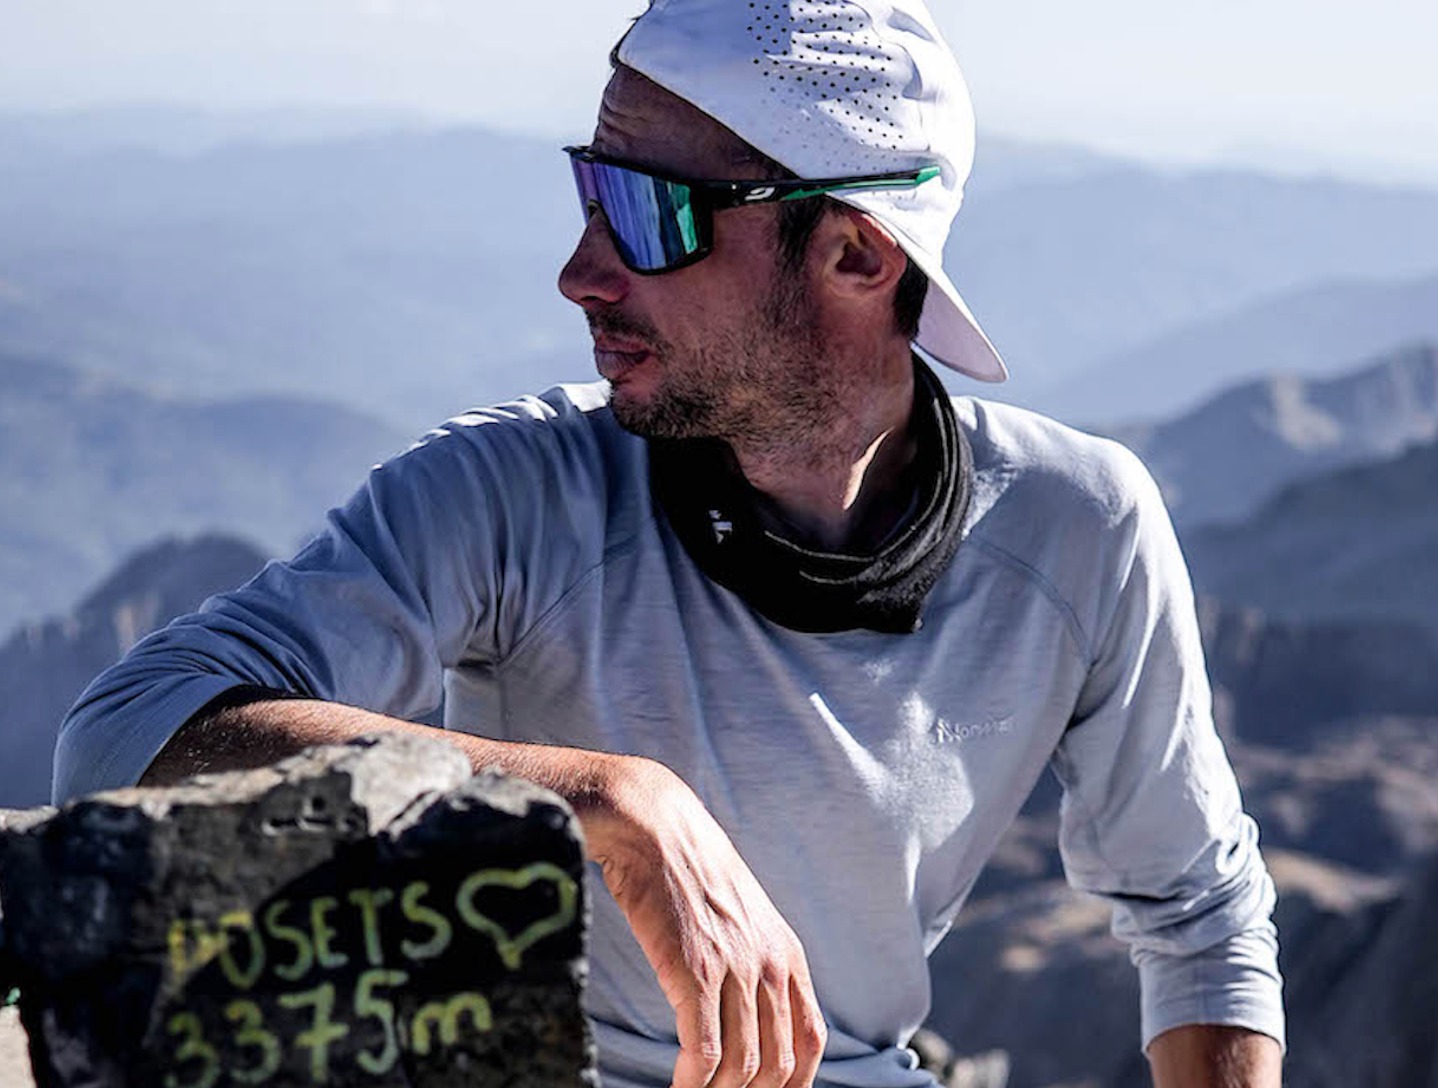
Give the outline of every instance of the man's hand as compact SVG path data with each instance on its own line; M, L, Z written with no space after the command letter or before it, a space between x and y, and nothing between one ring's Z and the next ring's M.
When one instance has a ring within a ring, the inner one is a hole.
M673 1078L674 1088L805 1088L813 1082L827 1037L802 946L726 835L690 788L668 768L649 760L629 760L622 785L614 790L612 817L590 823L590 853L602 866L606 884L623 912L675 1012L680 1051Z
M1266 1035L1241 1028L1215 1025L1186 1025L1162 1033L1153 1040L1148 1051L1156 1088L1280 1088L1282 1055L1278 1042Z

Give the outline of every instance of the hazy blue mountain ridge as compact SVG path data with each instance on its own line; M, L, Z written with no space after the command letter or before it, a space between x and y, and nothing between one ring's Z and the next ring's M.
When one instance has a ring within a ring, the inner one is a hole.
M163 534L226 529L241 533L276 554L287 554L322 524L324 513L358 486L370 465L405 447L408 438L382 423L335 406L270 397L214 402L169 398L75 368L0 354L0 505L7 513L0 527L0 636L22 620L52 614L70 606L84 586L95 582L131 551Z
M1114 155L1075 145L1030 142L979 131L974 162L965 190L965 200L984 199L990 194L1025 185L1073 182L1133 165L1130 161Z
M1122 386L1093 383L1099 362L1188 326L1229 317L1243 308L1323 283L1337 281L1403 281L1438 272L1438 252L1430 247L1438 228L1438 206L1431 191L1357 187L1333 181L1278 179L1236 172L1165 172L1129 166L1070 180L1024 184L967 202L947 250L948 263L979 318L1013 366L1014 378L997 394L1081 421L1153 414L1167 406L1155 402L1135 412L1080 412L1086 405L1058 401L1050 392L1072 376L1098 397L1125 395ZM1414 337L1405 333L1346 352L1343 362ZM1226 373L1211 389L1271 367L1258 366L1248 372Z
M1295 481L1353 463L1390 458L1409 445L1438 439L1438 345L1422 343L1399 349L1335 377L1311 378L1292 373L1278 374L1233 386L1182 415L1155 423L1105 429L1142 457L1159 483L1176 524L1183 527L1244 518L1277 491Z
M513 138L441 131L380 136L314 145L226 147L187 157L127 149L45 161L0 189L0 230L8 241L0 261L0 315L5 345L193 395L217 396L272 392L333 400L419 430L478 403L593 373L583 320L555 290L555 277L581 221L566 163L556 147ZM559 343L574 344L573 361L562 373L533 374L531 355Z
M177 155L194 155L228 144L278 145L319 142L393 132L443 128L419 114L404 110L295 106L244 109L152 104L134 104L45 111L0 111L0 163L4 163L7 150L24 147L27 160L39 153L62 156L90 154L97 150L127 148Z
M265 390L333 399L419 429L468 406L593 373L583 321L553 286L581 222L558 143L459 129L373 134L315 143L234 144L183 156L135 148L8 155L6 186L0 187L0 315L9 347L209 396ZM1159 171L1077 151L996 143L981 147L969 199L947 249L952 271L1015 371L1011 386L981 390L1020 402L1095 362L1183 327L1325 281L1402 281L1438 273L1438 193L1235 173ZM1409 338L1406 330L1349 357Z
M1091 364L1080 373L1034 395L1033 405L1063 418L1089 423L1131 421L1185 412L1234 383L1280 373L1327 376L1403 344L1438 340L1438 274L1415 279L1326 282L1270 298L1164 333L1152 341Z

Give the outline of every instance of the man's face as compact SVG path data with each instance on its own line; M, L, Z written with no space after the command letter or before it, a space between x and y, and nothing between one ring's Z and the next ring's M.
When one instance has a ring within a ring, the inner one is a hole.
M777 212L772 206L718 211L714 216L713 251L697 263L658 275L642 276L624 267L600 213L593 214L558 283L563 294L584 309L594 338L597 369L613 387L612 409L622 426L649 437L718 437L734 442L774 440L776 432L792 434L819 412L825 394L816 372L822 365L822 336L803 268L784 269L777 240ZM767 175L752 149L707 115L635 72L620 67L606 87L592 147L601 155L670 175L706 179L760 179Z

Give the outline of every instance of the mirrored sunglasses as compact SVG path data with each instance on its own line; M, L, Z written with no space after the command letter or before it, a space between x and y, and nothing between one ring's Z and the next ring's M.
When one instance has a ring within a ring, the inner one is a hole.
M615 247L627 268L639 274L654 274L679 268L704 258L712 249L712 215L715 210L752 205L795 201L841 191L912 188L941 174L937 166L876 175L807 180L707 181L674 178L649 172L597 155L586 147L567 147L586 223L596 209L603 211Z

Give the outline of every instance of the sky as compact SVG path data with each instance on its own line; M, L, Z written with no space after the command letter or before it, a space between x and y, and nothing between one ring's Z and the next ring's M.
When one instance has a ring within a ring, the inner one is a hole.
M1438 0L1219 0L1182 5L1143 0L931 0L931 9L965 68L982 130L1025 139L1061 141L1176 164L1229 162L1299 173L1332 172L1376 180L1438 182ZM606 51L644 0L530 0L512 4L475 0L0 0L0 110L27 112L139 103L251 109L301 105L411 111L444 121L467 121L565 138L585 135L606 73Z

